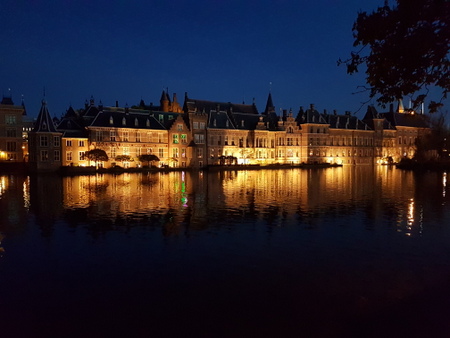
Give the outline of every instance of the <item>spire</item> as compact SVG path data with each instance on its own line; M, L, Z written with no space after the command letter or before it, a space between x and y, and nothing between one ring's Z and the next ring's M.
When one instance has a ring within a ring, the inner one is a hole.
M167 112L169 109L169 105L170 101L167 92L164 90L163 90L161 95L160 102L160 107L161 111Z
M403 100L401 99L398 100L398 105L397 110L396 112L400 113L404 113L404 109Z
M266 107L264 111L264 114L274 113L275 112L275 108L273 102L271 92L269 92L268 98L267 100Z
M22 115L25 116L27 115L25 104L24 100L24 96L22 93L21 98L21 104L23 108L23 111Z
M33 130L35 132L57 132L52 119L48 111L47 106L45 99L42 102L41 108L37 118L35 126Z

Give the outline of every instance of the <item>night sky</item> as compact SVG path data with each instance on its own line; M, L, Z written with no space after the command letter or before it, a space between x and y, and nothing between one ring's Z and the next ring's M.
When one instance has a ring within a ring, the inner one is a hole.
M44 93L52 116L61 116L70 105L80 109L91 96L110 107L118 100L120 106L138 104L141 98L147 103L158 104L162 89L168 88L170 93L176 92L181 104L186 91L191 98L251 104L254 97L259 111L263 111L270 89L277 110L293 108L295 115L299 108L314 103L318 110L357 111L368 98L368 94L353 95L359 85L364 85L364 74L348 76L344 67L337 67L337 59L347 57L352 49L352 26L359 10L372 11L385 0L248 1L218 0L190 1L87 1L3 0L0 5L0 88L4 95L12 95L15 104L20 104L22 95L29 115L36 116ZM366 112L364 107L358 116Z

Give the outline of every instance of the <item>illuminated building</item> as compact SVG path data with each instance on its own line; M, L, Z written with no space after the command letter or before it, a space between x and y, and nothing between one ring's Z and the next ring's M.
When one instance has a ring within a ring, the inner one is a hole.
M55 171L61 167L61 139L62 133L56 130L56 128L50 115L48 110L46 101L42 99L42 105L33 130L29 134L29 166L30 170L39 172L46 171Z
M3 96L2 100L0 103L0 162L4 161L17 162L22 162L26 153L22 138L23 116L27 114L23 104L21 105L14 105L11 96Z
M77 111L70 107L54 131L61 134L61 153L59 166L83 166L94 165L84 158L85 151L98 148L105 151L109 160L99 165L106 168L117 165L127 168L140 167L146 164L139 161L139 155L152 154L160 159L151 165L186 168L199 168L209 165L228 165L243 164L252 165L319 164L324 163L348 165L368 165L376 163L391 163L400 161L404 157L410 158L415 154L416 140L429 132L424 115L407 110L384 113L379 113L370 105L362 121L348 111L344 114L320 112L312 105L305 110L301 107L297 114L283 109L278 116L270 92L264 112L259 113L255 104L223 102L194 99L185 94L183 108L179 105L175 93L171 101L167 92L163 90L160 100L160 106L146 105L142 99L138 106L112 107L106 107L100 102L97 106L92 96L85 104L85 108ZM39 159L39 153L35 153L33 159ZM34 147L33 152L44 150Z

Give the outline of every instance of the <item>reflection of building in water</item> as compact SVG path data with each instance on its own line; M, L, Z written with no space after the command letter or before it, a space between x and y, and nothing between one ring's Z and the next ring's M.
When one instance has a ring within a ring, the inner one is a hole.
M417 203L417 194L429 194L442 200L441 181L437 184L439 191L416 192L416 178L412 173L404 172L388 166L372 167L355 166L324 169L255 170L196 172L138 173L115 175L105 174L101 175L66 177L32 177L31 208L42 221L39 225L49 224L64 212L69 223L75 225L80 222L87 222L89 226L104 225L130 225L137 224L160 227L167 235L190 229L199 230L225 224L232 225L258 220L269 224L280 225L288 221L292 224L307 221L319 222L322 215L332 215L338 225L347 215L357 212L361 214L363 224L369 227L386 226L413 234L421 231L424 206ZM437 181L438 177L428 175L426 179ZM430 183L425 182L425 186L434 186ZM436 203L430 198L430 204ZM50 183L53 189L49 192Z
M29 178L23 176L5 175L0 175L0 232L7 232L9 233L23 230L23 223L26 218L27 209L29 204Z

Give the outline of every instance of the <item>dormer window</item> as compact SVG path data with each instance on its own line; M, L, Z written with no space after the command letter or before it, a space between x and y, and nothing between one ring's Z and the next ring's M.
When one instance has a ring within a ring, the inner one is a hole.
M227 129L229 126L229 121L227 119L226 124Z
M134 123L135 123L135 127L138 127L139 123L138 124L138 120L136 117Z
M241 126L243 129L244 125L244 120L241 120Z
M150 121L148 118L146 121L146 126L149 127L150 127Z
M114 117L110 116L109 121L110 125L114 125L113 124L114 120L113 122L113 118Z
M126 120L124 116L122 120L122 125L125 126L126 126Z

